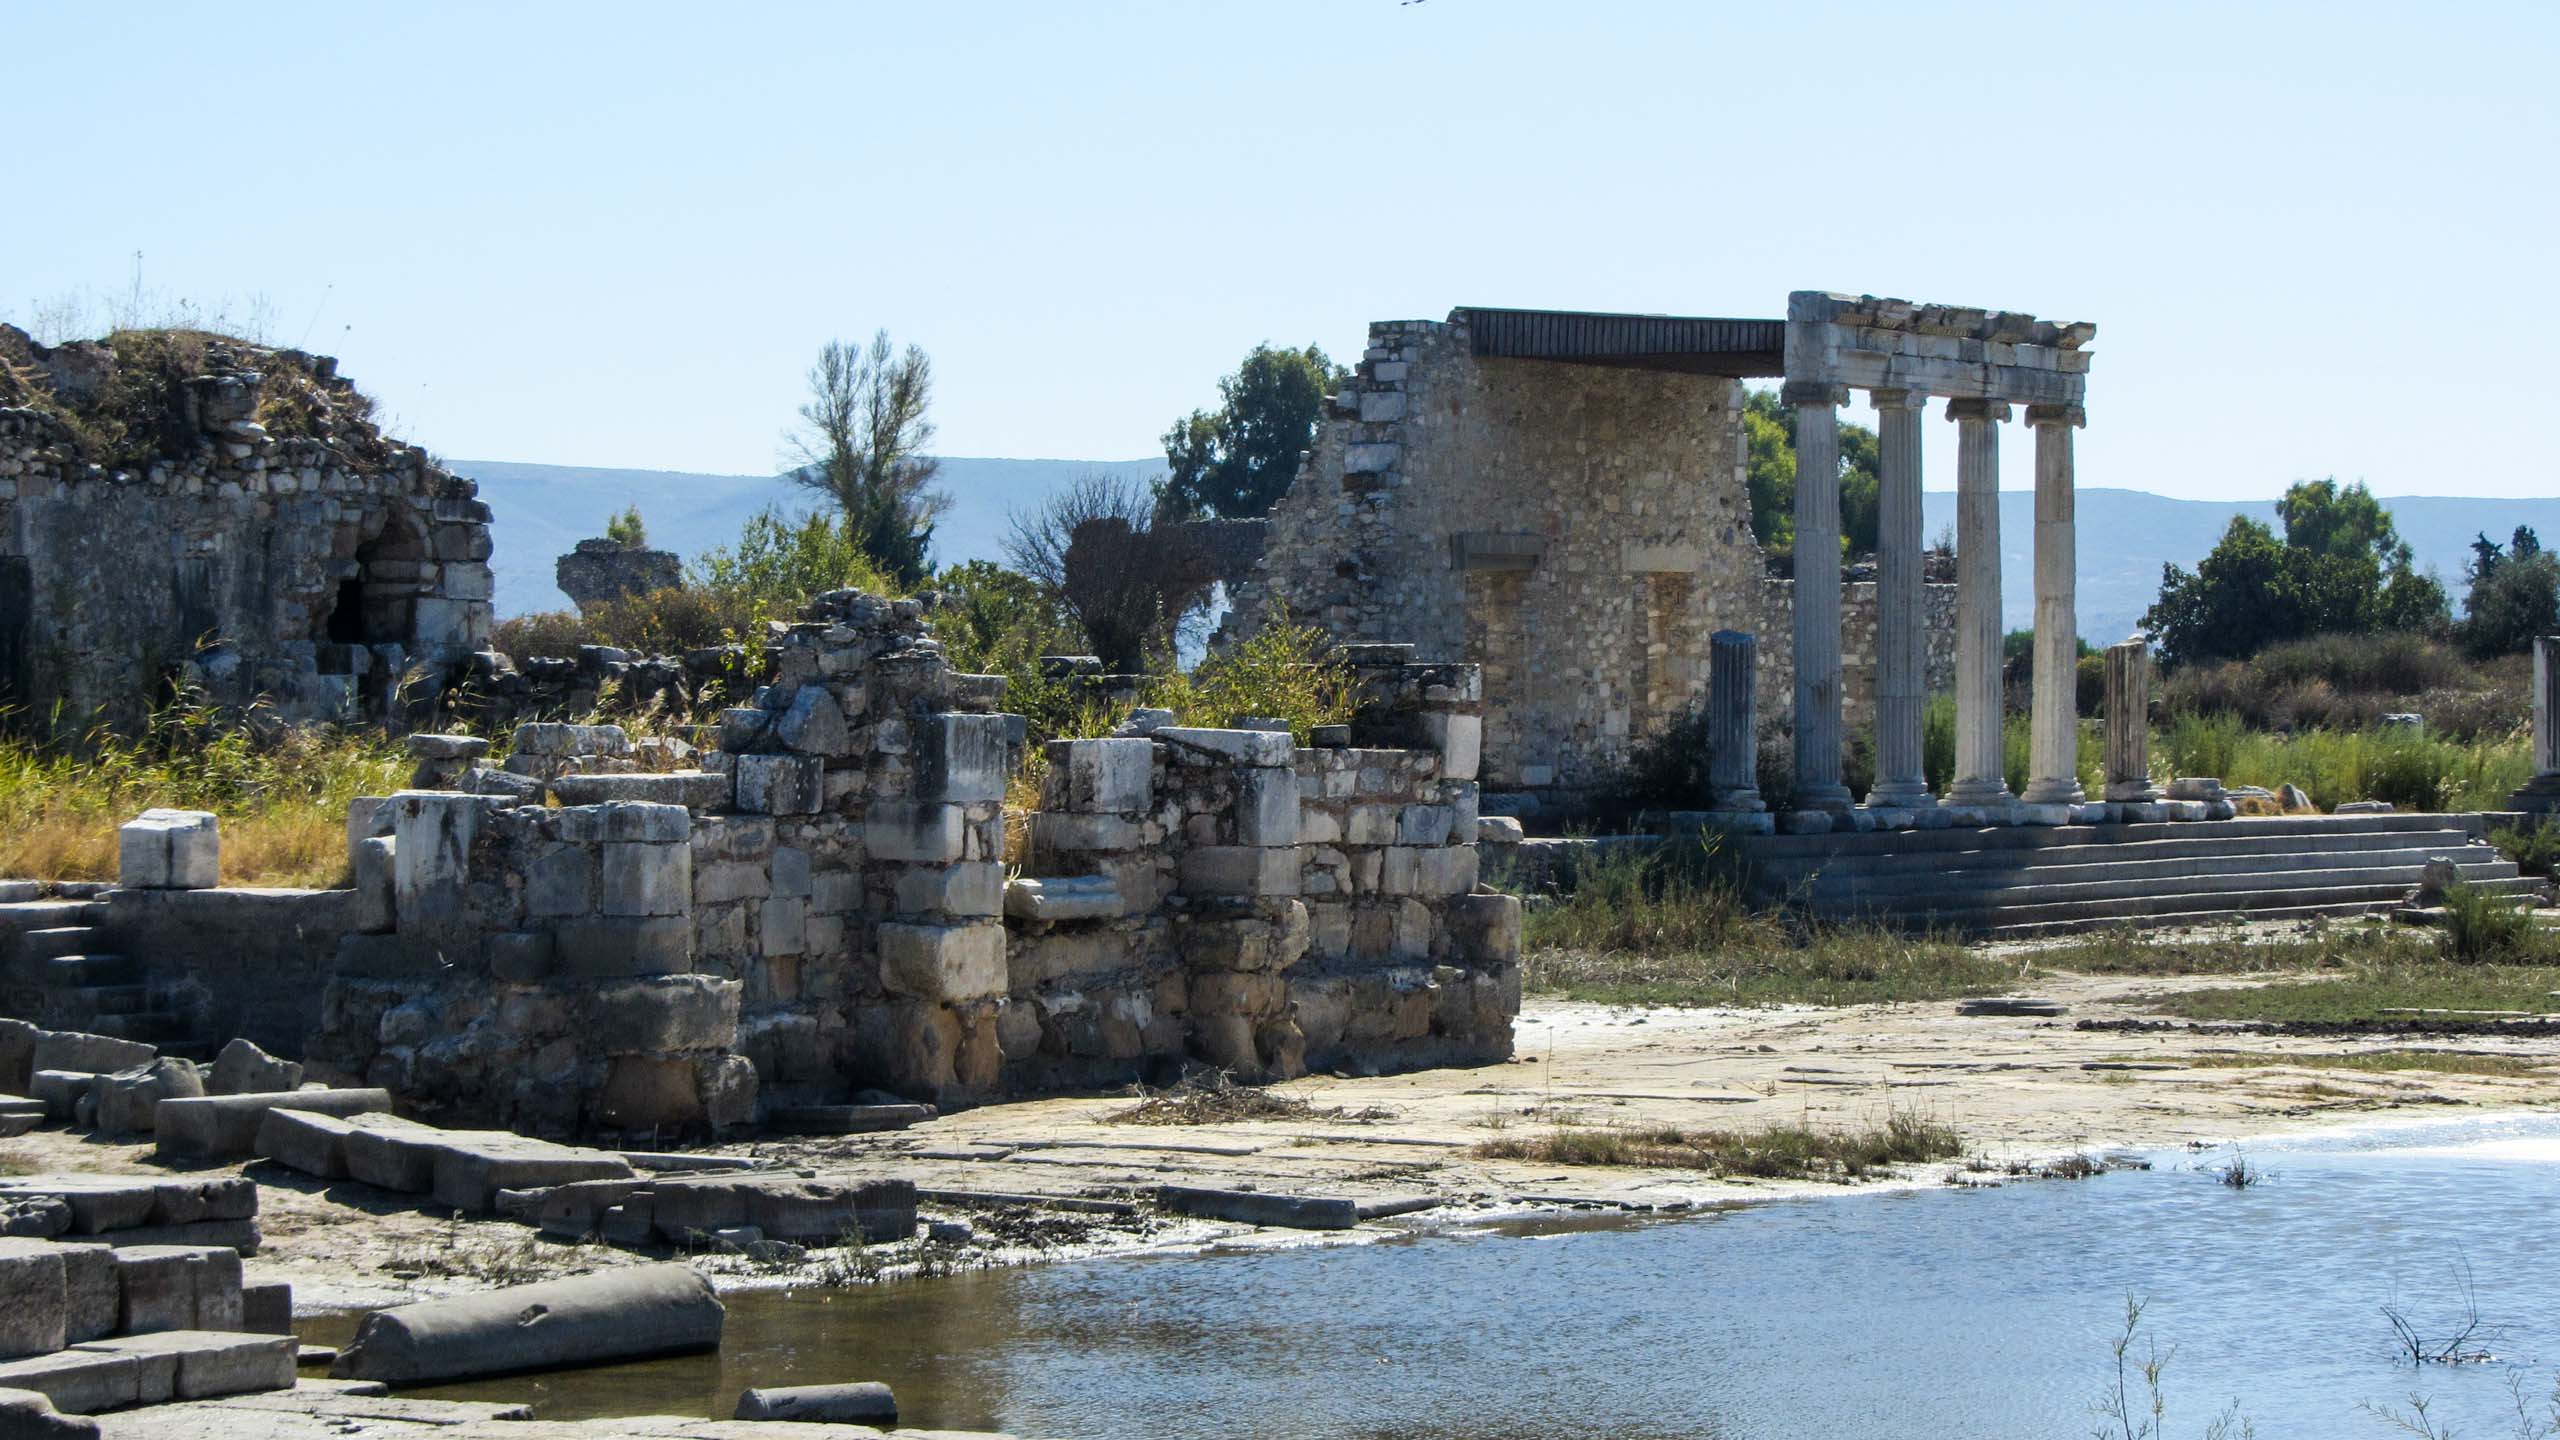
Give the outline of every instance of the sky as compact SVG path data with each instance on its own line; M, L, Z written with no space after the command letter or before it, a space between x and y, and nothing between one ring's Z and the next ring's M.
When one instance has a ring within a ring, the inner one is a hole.
M2560 489L2549 436L2560 5L1867 5L1347 0L1138 4L261 4L17 5L0 33L17 139L0 163L0 319L35 325L191 304L340 360L414 441L445 457L745 473L777 469L809 360L826 340L886 330L932 354L942 454L1087 459L1140 458L1256 343L1314 344L1355 359L1371 319L1439 317L1460 304L1776 317L1797 288L1874 293L2098 323L2078 480L2192 498L2272 497L2295 479L2333 474L2387 494L2546 495ZM1954 426L1928 426L1929 488L1952 488ZM2028 436L2009 435L2003 483L2029 486Z

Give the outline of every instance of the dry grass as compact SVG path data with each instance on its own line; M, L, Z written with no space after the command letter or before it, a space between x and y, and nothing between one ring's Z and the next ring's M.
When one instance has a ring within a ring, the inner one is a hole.
M2312 1054L2216 1051L2185 1058L2184 1063L2195 1068L2230 1069L2284 1068L2328 1069L2370 1073L2420 1072L2505 1078L2530 1078L2540 1075L2555 1061L2551 1058L2457 1051L2396 1049L2390 1050Z
M1235 1084L1221 1071L1148 1096L1132 1107L1103 1117L1103 1123L1162 1126L1215 1125L1261 1121L1330 1120L1363 1123L1393 1118L1393 1112L1376 1107L1353 1109L1316 1106L1300 1098L1276 1094L1262 1088Z
M1856 1181L1893 1166L1952 1159L1962 1154L1963 1146L1954 1129L1921 1116L1895 1113L1880 1126L1845 1132L1820 1131L1798 1125L1776 1125L1756 1130L1685 1130L1674 1127L1560 1125L1543 1135L1493 1139L1474 1147L1477 1157L1563 1165L1694 1170L1727 1177Z

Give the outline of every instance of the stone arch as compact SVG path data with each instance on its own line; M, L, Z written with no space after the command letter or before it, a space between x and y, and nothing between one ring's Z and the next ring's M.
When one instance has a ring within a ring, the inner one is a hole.
M410 517L395 511L385 513L366 529L355 549L352 573L341 578L323 621L321 639L330 644L356 646L409 643L414 633L416 603L433 569L423 527Z

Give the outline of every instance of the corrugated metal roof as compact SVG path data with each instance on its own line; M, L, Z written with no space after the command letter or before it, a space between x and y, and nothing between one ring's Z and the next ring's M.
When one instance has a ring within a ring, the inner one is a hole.
M1777 376L1783 374L1784 320L1767 320L1460 307L1450 318L1468 324L1472 353L1481 356L1542 359L1555 361L1736 376Z

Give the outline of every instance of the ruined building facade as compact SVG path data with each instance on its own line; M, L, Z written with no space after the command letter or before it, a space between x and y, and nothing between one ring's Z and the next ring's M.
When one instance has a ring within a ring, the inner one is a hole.
M0 702L74 732L100 721L129 731L152 704L191 684L213 703L237 707L262 699L285 719L387 719L418 693L486 644L493 625L490 514L471 484L352 413L324 432L279 435L258 417L288 385L300 419L354 395L329 359L218 341L205 345L197 373L164 377L147 456L100 460L75 427L87 405L120 382L117 353L99 342L43 348L0 326L0 361L10 366L17 399L46 403L0 405Z
M1708 637L1720 629L1784 635L1792 626L1793 584L1770 577L1751 527L1741 369L1537 359L1488 342L1488 333L1606 318L1460 309L1446 320L1377 322L1351 383L1336 397L1296 481L1272 513L1260 571L1234 591L1233 637L1283 613L1348 642L1410 641L1423 653L1481 665L1485 690L1484 782L1488 790L1540 792L1569 801L1607 787L1643 740L1665 733L1706 698ZM1954 589L1931 585L1923 600L1932 669L1952 676ZM1844 634L1851 657L1877 633L1875 585L1851 582L1843 592ZM1785 646L1762 646L1762 685L1782 694L1790 680ZM1865 715L1873 671L1852 666L1847 698L1853 716Z

